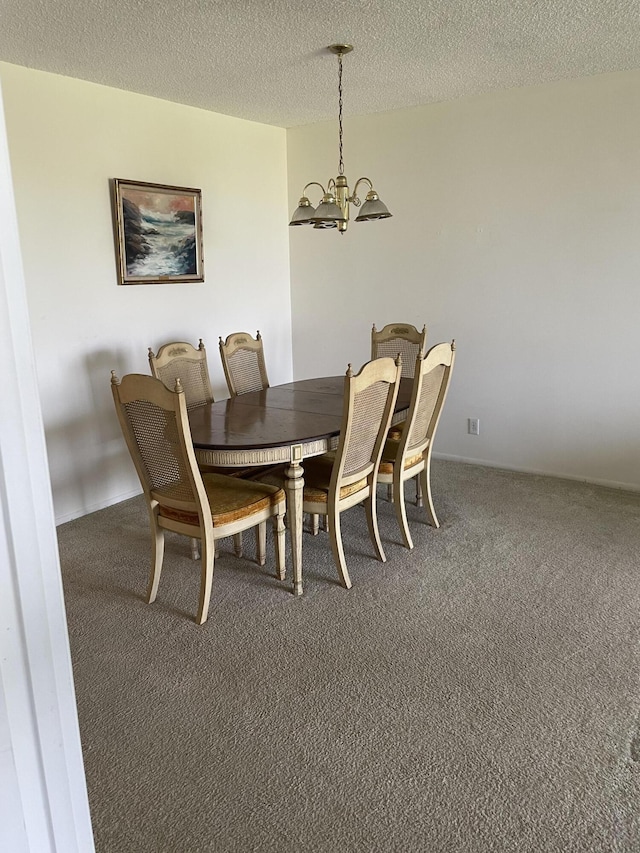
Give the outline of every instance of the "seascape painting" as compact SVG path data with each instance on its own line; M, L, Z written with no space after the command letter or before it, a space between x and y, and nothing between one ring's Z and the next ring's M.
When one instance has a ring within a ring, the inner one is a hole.
M184 282L204 281L202 249L202 230L200 200L200 190L114 179L114 201L117 233L116 237L120 284Z

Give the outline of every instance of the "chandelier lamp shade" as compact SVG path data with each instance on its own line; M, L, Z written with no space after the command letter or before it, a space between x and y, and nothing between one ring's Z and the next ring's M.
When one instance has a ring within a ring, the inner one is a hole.
M333 44L327 49L338 57L339 149L338 177L330 178L326 187L314 180L304 187L301 198L289 224L291 226L310 225L318 229L337 228L341 234L347 230L349 219L349 204L359 208L362 204L358 194L359 187L364 184L368 187L364 202L355 221L362 222L388 218L392 215L379 197L369 177L359 177L351 194L344 171L343 152L342 101L342 57L354 49L351 44ZM322 192L320 203L314 209L306 192L311 187L317 187Z

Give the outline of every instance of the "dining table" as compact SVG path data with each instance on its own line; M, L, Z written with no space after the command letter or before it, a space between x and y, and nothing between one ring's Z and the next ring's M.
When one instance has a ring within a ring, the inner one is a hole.
M194 451L199 464L228 468L284 465L288 525L290 534L293 577L293 594L298 596L303 594L302 566L304 459L331 451L337 446L343 416L345 376L330 376L294 381L191 408L188 413ZM410 404L412 383L410 378L402 378L391 423L402 421Z

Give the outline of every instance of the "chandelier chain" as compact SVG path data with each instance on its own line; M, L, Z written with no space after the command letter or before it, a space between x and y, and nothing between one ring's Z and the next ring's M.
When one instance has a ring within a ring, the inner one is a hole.
M339 72L338 78L339 102L339 174L340 176L344 175L343 148L343 138L342 115L343 102L342 97L342 53L338 54Z

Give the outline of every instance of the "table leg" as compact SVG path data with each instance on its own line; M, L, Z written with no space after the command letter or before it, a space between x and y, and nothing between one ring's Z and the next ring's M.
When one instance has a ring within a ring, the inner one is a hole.
M285 486L287 497L287 513L289 521L289 528L291 541L293 576L293 594L299 596L303 594L302 577L302 544L303 522L303 498L304 480L302 467L297 459L292 459L291 463L285 470L286 479Z

